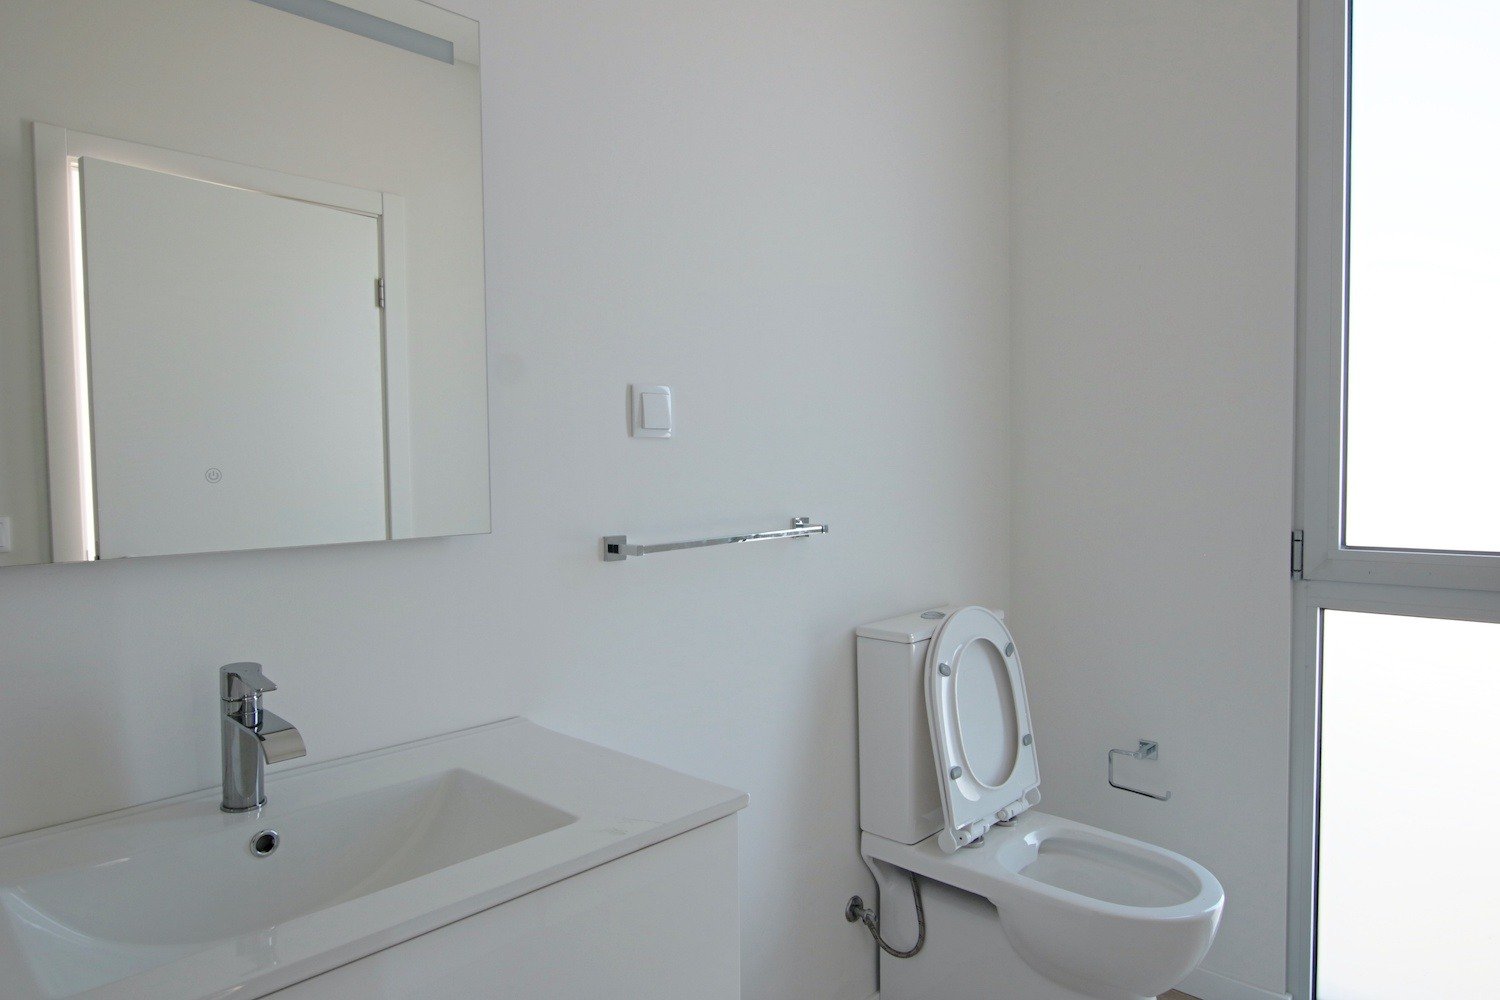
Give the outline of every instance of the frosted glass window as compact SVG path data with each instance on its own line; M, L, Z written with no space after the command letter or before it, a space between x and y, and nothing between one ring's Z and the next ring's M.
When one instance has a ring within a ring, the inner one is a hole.
M1494 298L1500 279L1500 3L1488 0L1353 0L1350 85L1348 368L1345 543L1357 547L1500 551L1500 315Z
M1500 815L1500 724L1500 625L1328 610L1324 616L1320 831L1318 867L1317 1000L1393 1000L1494 997L1500 978L1500 949L1496 948L1495 912L1500 895L1500 853L1492 848Z

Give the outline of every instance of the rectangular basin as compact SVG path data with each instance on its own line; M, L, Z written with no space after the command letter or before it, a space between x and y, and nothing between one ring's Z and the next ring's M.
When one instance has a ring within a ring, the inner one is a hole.
M270 775L267 805L257 814L221 814L216 791L0 841L0 993L25 999L154 997L160 1000L203 1000L231 990L236 997L259 996L725 815L744 805L743 795L554 733L519 719L344 761ZM601 788L601 767L611 779Z
M0 906L40 985L53 997L70 997L200 949L205 943L247 935L372 893L564 826L578 818L464 770L454 770L296 810L270 828L251 823L260 850L276 842L269 854L257 854L243 826L224 829L93 866L32 878L0 890Z

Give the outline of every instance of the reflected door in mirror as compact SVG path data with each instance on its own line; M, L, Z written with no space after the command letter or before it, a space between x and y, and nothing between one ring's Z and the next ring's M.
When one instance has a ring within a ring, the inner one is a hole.
M377 220L367 215L86 157L81 161L82 225L98 553L103 558L383 539L388 533Z

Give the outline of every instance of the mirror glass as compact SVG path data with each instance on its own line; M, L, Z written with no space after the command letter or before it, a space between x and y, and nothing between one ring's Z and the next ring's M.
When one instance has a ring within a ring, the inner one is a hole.
M0 5L0 506L0 566L488 532L489 508L477 23L419 0L5 0Z

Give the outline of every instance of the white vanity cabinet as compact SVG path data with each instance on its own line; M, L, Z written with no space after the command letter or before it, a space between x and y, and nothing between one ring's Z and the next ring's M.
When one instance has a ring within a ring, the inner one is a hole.
M638 998L657 1000L729 1000L740 995L736 817L729 816L269 995L274 1000L599 1000Z

